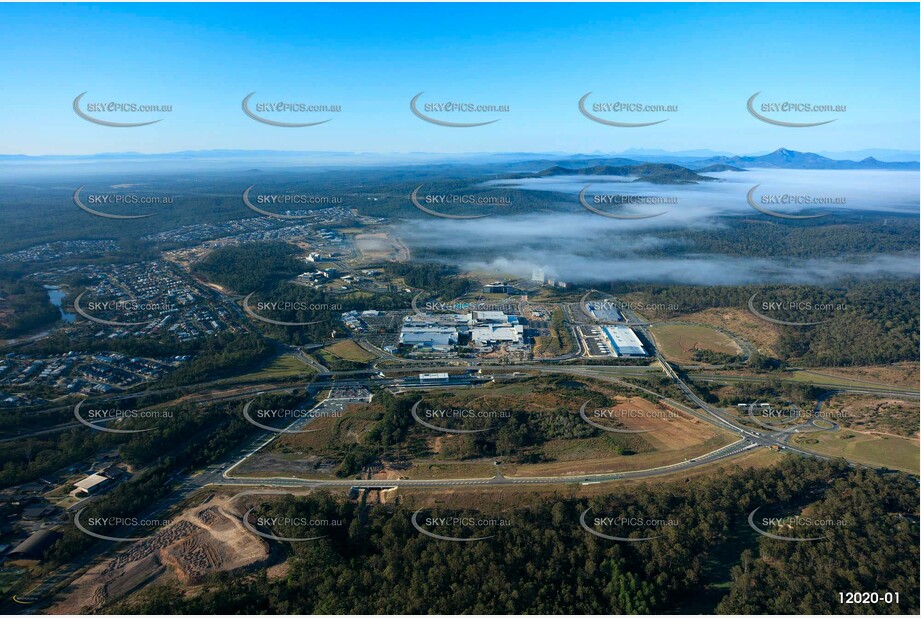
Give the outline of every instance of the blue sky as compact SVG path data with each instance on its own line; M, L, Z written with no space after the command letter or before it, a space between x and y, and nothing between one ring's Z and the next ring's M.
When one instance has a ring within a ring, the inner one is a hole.
M150 153L205 149L329 150L370 152L619 151L629 148L709 149L741 153L767 151L782 146L798 150L837 151L868 148L919 149L919 8L917 4L573 4L173 5L0 5L4 33L0 111L0 154L69 154L130 151ZM510 105L499 122L485 127L454 129L427 124L409 113L409 99L422 90L432 99ZM286 129L259 124L242 114L240 100L252 90L264 101L283 100L343 106L332 122L317 127ZM88 100L172 104L173 110L157 125L128 129L97 126L77 117L70 107L75 96L86 90ZM818 117L839 119L822 127L795 129L761 123L746 112L745 102L757 90L768 101L804 101L847 105L847 112ZM578 113L577 100L591 90L595 101L628 101L679 106L664 124L641 128L614 128L591 122Z

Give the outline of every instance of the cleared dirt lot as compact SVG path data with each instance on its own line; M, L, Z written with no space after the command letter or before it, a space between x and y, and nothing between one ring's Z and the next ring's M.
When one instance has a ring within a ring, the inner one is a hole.
M193 586L212 573L232 571L261 564L269 557L269 547L263 539L245 529L238 513L227 497L217 497L205 503L188 509L173 519L170 525L157 531L146 539L130 544L112 558L95 566L73 583L70 593L54 607L54 613L80 613L100 606L107 601L128 595L147 583L161 577L174 577L185 584Z
M371 260L401 260L406 259L405 248L396 240L392 238L386 233L368 233L364 234L357 234L354 238L356 247L364 259Z

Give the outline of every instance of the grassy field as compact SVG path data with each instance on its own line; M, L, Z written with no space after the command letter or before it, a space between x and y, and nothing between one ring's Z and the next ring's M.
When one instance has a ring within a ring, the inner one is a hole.
M721 308L711 308L698 312L681 316L680 320L684 321L711 325L735 334L754 344L761 351L772 356L776 355L776 347L779 337L779 328L756 317L749 310L727 307Z
M363 363L370 362L377 357L361 347L354 340L343 340L324 348L324 350L331 354L344 360Z
M557 309L553 313L549 325L549 335L536 337L534 341L534 356L538 358L551 357L566 354L571 352L576 348L571 335L564 323L564 316L561 310Z
M675 483L686 483L688 479L701 478L715 474L721 474L728 469L759 469L771 467L790 455L765 449L753 449L731 459L718 461L688 470L642 479L622 480L584 485L577 481L565 484L525 485L476 485L445 488L425 488L399 487L398 494L416 509L426 506L448 506L460 504L468 508L483 509L536 503L550 499L560 499L564 497L589 497L622 492L628 494L637 485L659 485Z
M863 433L892 434L899 437L916 438L918 433L919 405L917 401L908 401L868 395L837 394L824 403L822 411L827 417L838 421L844 428Z
M837 432L819 433L806 436L799 436L794 439L795 445L818 453L835 457L844 457L861 463L901 470L917 475L919 471L919 441L893 436L882 436L842 430Z
M426 404L446 409L454 408L533 415L528 422L533 436L542 438L517 448L513 454L493 455L491 450L473 446L466 437L441 433L412 423L403 441L390 447L394 451L382 459L384 474L412 478L490 478L493 474L493 459L502 460L502 471L510 475L574 475L655 467L694 458L730 443L735 437L697 419L662 408L660 404L626 393L623 389L589 379L575 380L537 378L520 382L490 385L479 389L428 393L424 397ZM317 419L311 426L316 432L281 436L273 445L253 458L247 469L299 476L321 477L333 474L334 470L328 467L318 470L312 465L322 461L338 465L348 450L365 441L366 433L375 426L384 413L382 406L376 403L349 406L343 417ZM601 406L609 413L616 413L616 419L598 419L601 424L622 425L624 429L646 432L639 434L622 434L592 430L578 417L579 404L595 396L593 406ZM501 431L501 421L494 431Z
M503 472L508 476L561 476L570 475L576 477L583 475L649 469L668 465L701 456L734 442L734 436L728 432L720 432L695 445L666 451L657 451L637 454L626 457L616 456L587 458L577 461L557 461L549 463L516 465L503 465Z
M293 355L289 354L284 354L277 357L257 371L251 373L233 377L225 381L229 382L268 380L308 375L314 373L314 369Z
M310 429L316 429L316 431L294 434L283 434L273 444L271 450L281 453L292 453L300 455L333 456L349 446L361 442L362 434L375 425L378 412L376 407L369 404L351 404L340 418L328 417L318 418L311 422Z
M878 388L890 387L897 391L906 390L911 390L901 386L878 383L871 383L861 380L850 379L846 377L816 372L809 370L792 370L759 374L754 374L737 371L727 371L706 370L699 372L694 372L695 376L716 378L723 376L730 378L742 378L742 381L755 382L768 382L773 381L796 382L819 386L838 387L864 388L871 386ZM730 379L725 382L730 384Z
M409 469L402 471L402 476L414 479L440 479L463 478L492 478L495 474L495 465L491 462L476 461L464 462L435 462L420 461L413 464Z
M826 368L804 369L801 373L813 379L836 379L845 380L856 385L878 386L883 385L918 390L919 378L919 364L915 363L902 363L886 366L854 367L846 368Z
M706 350L731 355L738 355L742 352L738 345L726 335L710 327L678 324L663 324L652 326L650 330L658 349L670 360L678 362L695 362L693 354L695 350Z

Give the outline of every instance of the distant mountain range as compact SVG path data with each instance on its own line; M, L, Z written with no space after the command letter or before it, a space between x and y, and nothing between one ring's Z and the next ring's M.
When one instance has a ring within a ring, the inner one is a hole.
M919 170L919 162L893 162L881 161L872 157L868 157L859 161L831 159L814 153L800 152L781 148L768 154L757 156L718 156L696 161L693 167L698 170L702 168L714 165L727 165L739 168L813 169L834 170Z
M869 157L875 158L881 161L894 162L914 162L921 161L921 154L918 150L911 151L905 150L873 148L851 151L837 151L833 152L825 151L819 151L816 153L832 159L843 160L862 160ZM717 154L726 154L724 153L714 153Z
M716 179L701 175L685 167L674 164L640 163L622 160L628 164L622 165L598 165L582 168L570 168L562 166L554 166L535 173L528 173L510 174L508 178L522 179L527 178L541 178L557 176L605 176L636 177L633 182L647 182L657 184L689 184Z
M802 152L781 148L769 153L758 155L727 155L705 150L693 150L678 152L632 149L620 154L585 154L508 152L488 153L384 153L316 151L232 150L206 150L151 154L131 152L88 155L0 155L0 164L7 164L7 172L23 172L48 166L48 170L59 170L75 165L90 166L95 173L142 166L146 169L181 170L207 169L228 171L241 166L283 168L307 167L328 168L438 165L488 168L492 173L524 172L532 174L549 167L587 168L594 166L637 167L630 175L643 175L649 182L656 182L658 177L665 182L697 182L701 181L686 172L713 173L754 168L844 170L919 170L918 161L894 160L911 155L907 151L877 150L857 151L853 154L874 152L891 160L881 160L873 156L856 159L837 159L810 152ZM644 165L673 165L683 168L684 172L666 168L642 169Z
M713 164L702 167L694 167L694 171L697 173L711 173L731 171L738 172L745 171L743 168L721 163L719 164Z
M544 160L529 162L536 167L548 166L540 170L515 173L504 176L511 179L542 178L558 176L609 176L634 177L634 182L648 182L658 184L689 184L716 180L703 174L723 172L741 172L747 169L851 170L919 170L918 162L884 162L869 156L859 161L831 159L814 153L807 153L781 148L773 152L762 155L734 156L715 156L699 159L680 159L682 164L645 161L626 158L616 158L573 156L560 161Z

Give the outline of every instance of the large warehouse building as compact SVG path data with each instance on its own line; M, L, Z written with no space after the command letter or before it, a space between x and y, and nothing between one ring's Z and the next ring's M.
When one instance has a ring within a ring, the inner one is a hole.
M406 317L401 330L400 343L418 348L432 349L441 351L457 345L461 336L469 336L471 342L474 346L483 348L498 345L521 345L524 338L524 328L516 315L509 315L501 311L474 311L466 314L417 314Z
M407 324L402 327L399 340L401 344L408 345L418 348L426 348L436 350L446 350L458 344L458 331L456 327L431 324L427 325L413 325Z
M597 321L603 323L610 323L623 322L623 317L620 311L614 305L612 301L608 300L598 302L587 302L587 308L591 316Z
M620 357L640 356L641 357L649 355L643 345L632 329L625 326L604 326L602 330L615 356Z

